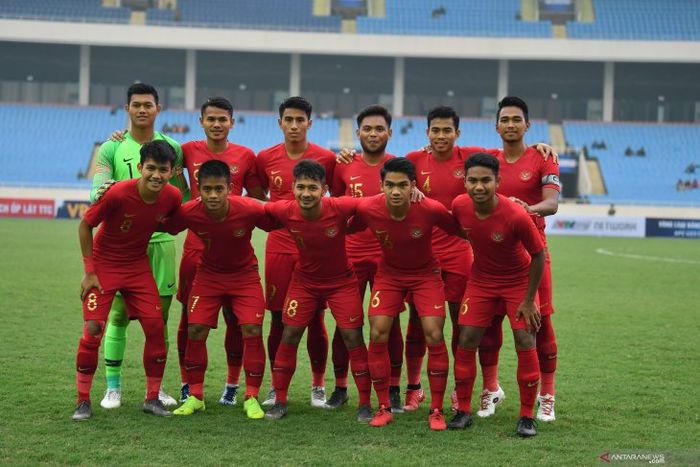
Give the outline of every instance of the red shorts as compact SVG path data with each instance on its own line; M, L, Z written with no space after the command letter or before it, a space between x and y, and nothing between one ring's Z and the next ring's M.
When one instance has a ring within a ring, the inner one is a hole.
M444 287L440 270L436 269L422 277L408 277L389 272L380 268L377 273L372 290L368 315L373 316L382 315L396 318L404 309L404 298L409 292L411 296L411 301L416 307L419 317L434 316L445 317L445 306Z
M282 314L283 325L306 327L319 309L324 309L327 303L339 328L344 329L352 329L362 327L363 323L363 311L362 302L358 293L358 286L356 276L352 274L346 278L336 281L319 283L310 281L301 277L295 273L290 283Z
M541 305L540 306L540 311L541 315L545 316L553 314L554 312L552 301L553 296L552 287L551 261L548 249L545 249L545 256L546 262L542 278L538 290L538 294Z
M372 288L377 270L379 261L379 258L375 257L365 257L367 258L351 260L351 264L358 281L358 285L361 299L364 300L365 292L368 284Z
M84 320L106 321L108 317L115 294L120 291L126 306L129 319L142 319L157 318L162 319L162 313L159 292L149 266L146 262L147 269L136 272L96 267L96 274L105 293L101 293L95 287L88 292L82 302L83 316Z
M462 326L468 326L489 328L495 315L502 315L504 311L507 315L512 329L526 329L526 320L516 320L517 309L527 293L527 279L520 284L510 285L506 287L490 284L478 283L474 281L469 281L459 313L458 324ZM538 304L538 298L535 303Z
M445 299L449 302L456 303L460 303L463 299L467 283L468 275L460 274L459 273L442 270L442 277L444 284L444 291Z
M176 298L183 304L187 304L191 290L193 281L203 252L199 249L184 249L183 252L180 264L179 273L179 285Z
M256 267L249 270L233 273L213 273L199 268L194 279L188 305L188 323L205 325L215 329L218 324L218 315L221 307L230 307L241 325L245 324L262 325L263 321L265 306L260 278Z
M280 311L283 309L291 278L298 259L297 254L283 254L267 251L265 257L265 273L266 295L266 309L273 311Z

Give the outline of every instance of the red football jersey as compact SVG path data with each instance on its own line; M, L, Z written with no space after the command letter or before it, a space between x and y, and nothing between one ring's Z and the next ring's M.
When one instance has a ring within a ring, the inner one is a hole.
M219 273L237 272L249 268L255 268L257 261L253 248L250 242L252 231L256 226L264 229L272 227L267 221L263 204L256 200L249 198L237 196L228 196L229 208L227 217L221 221L216 221L210 218L206 211L204 203L199 199L187 202L170 218L164 222L163 228L171 234L175 234L188 228L200 239L204 246L200 267L210 272Z
M361 154L355 154L352 164L337 164L334 173L332 196L351 196L357 198L369 197L382 193L380 171L386 161L395 156L388 154L376 165L372 166L366 163ZM381 249L373 232L369 229L346 236L346 251L350 258L378 257L381 253Z
M306 280L313 282L325 282L348 277L351 273L352 269L347 258L345 247L345 241L348 219L354 215L359 200L349 197L334 198L324 197L321 201L321 217L313 221L306 220L302 216L296 200L289 200L269 203L265 204L265 210L268 215L285 226L290 235L294 239L299 256L299 261L296 267L298 273Z
M474 257L470 280L493 285L505 285L522 282L529 274L530 255L541 252L544 248L544 244L536 228L523 208L503 195L497 195L498 203L495 210L488 218L483 219L477 218L472 199L465 193L454 200L452 212L472 245Z
M151 236L164 218L173 214L183 201L179 189L169 184L165 185L155 203L145 203L138 192L137 184L140 179L136 178L117 182L105 193L103 197L86 211L84 219L87 224L93 227L101 226L94 239L93 246L94 261L125 268L129 268L133 263L146 259L147 247Z
M188 142L182 145L184 164L188 172L192 200L200 196L198 186L197 177L199 166L210 160L219 160L229 165L233 187L232 195L241 195L244 188L249 190L261 185L255 166L255 153L247 147L229 142L225 151L221 153L214 153L209 150L205 140Z
M293 168L300 160L311 159L320 163L326 171L326 178L328 185L332 184L334 170L336 165L334 153L317 145L310 143L301 157L297 159L291 159L288 155L284 143L281 143L272 147L262 150L258 155L256 162L257 173L264 191L269 191L270 201L289 200L294 200L292 185L293 181ZM292 254L296 252L295 242L288 232L281 230L270 232L266 246L266 251Z
M498 150L497 157L500 164L499 174L501 179L497 192L505 196L518 198L530 205L539 203L543 200L542 193L542 188L551 188L560 192L559 167L550 157L546 162L542 156L535 148L529 147L517 161L512 163L507 161L503 152ZM538 228L543 232L545 227L545 220L541 217L533 217Z
M416 167L417 186L426 196L442 203L449 210L456 197L465 193L464 176L464 161L474 153L487 151L482 148L474 147L464 147L460 148L455 146L451 158L444 160L436 159L434 155L425 151L415 151L405 155ZM471 246L461 238L449 235L439 229L435 229L433 233L433 246L435 254L443 268L452 271L459 271L468 267Z
M385 195L381 194L374 197L362 199L358 207L354 222L356 226L363 228L367 227L371 229L379 242L383 252L382 264L398 274L420 276L439 266L433 255L432 246L432 235L433 227L438 227L450 234L455 234L459 227L455 220L444 206L438 202L428 198L423 199L421 203L411 203L407 217L400 221L391 219L386 203Z
M229 165L234 195L241 195L243 188L247 190L261 186L255 165L255 153L247 147L229 142L226 150L221 153L214 153L209 150L206 140L188 142L182 145L183 155L183 164L187 170L192 200L200 196L197 177L200 165L210 160L219 160ZM188 232L183 249L188 250L203 250L203 243L195 236Z

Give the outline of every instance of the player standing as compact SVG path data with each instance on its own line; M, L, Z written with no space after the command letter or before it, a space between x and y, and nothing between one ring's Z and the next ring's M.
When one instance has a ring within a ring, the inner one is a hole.
M490 155L479 153L470 157L465 164L465 185L468 194L459 196L453 203L452 211L473 248L474 261L459 317L460 335L454 362L455 380L459 409L448 426L453 429L463 429L472 424L470 405L476 370L476 351L482 336L504 303L512 328L518 360L517 373L521 404L517 432L521 436L536 436L533 414L539 376L539 367L535 345L535 334L539 326L540 318L537 303L537 291L544 268L544 244L536 228L522 207L496 192L499 180L499 164L497 159Z
M382 193L380 171L385 161L394 156L386 153L386 146L392 134L391 126L392 116L386 108L380 105L372 105L365 107L356 117L358 127L356 133L362 148L362 154L353 154L347 151L352 163L337 165L334 172L332 196L351 196L357 198L373 196ZM346 236L346 252L359 283L360 295L363 301L367 285L372 286L381 254L381 249L376 238L370 229ZM325 405L329 408L336 408L347 402L347 377L349 362L349 356L339 331L337 328L332 343L332 357L336 381L336 387ZM402 409L400 401L399 387L403 357L403 339L398 318L390 334L389 347L391 366L390 398L392 411Z
M265 198L255 167L255 154L250 148L229 142L228 137L234 125L233 107L227 99L218 97L209 99L201 105L200 122L207 140L186 142L182 147L184 165L187 169L193 200L199 196L197 175L203 163L212 160L221 160L229 166L232 188L229 194L241 196L245 188L247 195L259 199ZM189 394L189 386L186 379L185 356L188 333L187 306L191 288L197 266L204 250L204 244L192 231L188 230L183 248L183 252L179 273L179 285L177 297L182 304L182 312L177 337L178 351L182 385L180 402L184 402ZM225 346L228 372L225 387L219 403L223 405L236 405L238 385L243 356L243 337L234 312L225 305L223 314L227 324L224 342Z
M272 369L276 401L265 417L276 421L286 415L288 387L295 371L298 345L309 322L328 304L332 312L349 355L352 371L359 393L358 421L368 422L372 416L370 405L371 383L367 363L367 352L362 335L363 317L362 303L358 291L358 281L346 256L345 239L348 219L354 214L359 201L351 197L333 198L323 197L328 190L323 167L315 161L302 160L293 169L293 189L296 200L284 200L266 204L264 209L270 217L285 226L294 239L299 256L293 272L285 301L282 318L284 326L282 337Z
M143 362L145 368L147 392L143 410L159 416L172 416L158 397L167 356L160 300L147 255L148 241L162 219L174 213L181 204L182 196L175 187L168 185L177 156L172 147L166 141L155 141L141 146L139 161L136 166L140 174L139 178L118 183L98 202L89 208L79 226L79 235L85 270L85 275L81 282L81 299L83 303L83 317L85 322L76 357L76 384L78 392L78 402L72 420L86 420L92 417L90 391L98 360L98 351L114 297L118 291L122 293L128 318L139 319L145 335ZM92 230L101 224L102 226L93 240Z
M102 144L98 153L90 200L94 201L98 188L110 180L129 180L140 176L138 168L139 152L143 144L153 141L163 140L173 147L177 155L172 183L176 186L187 196L187 186L182 174L182 152L177 142L154 130L155 120L161 109L157 89L147 84L137 83L130 86L127 92L127 103L125 107L130 119L131 128L125 135L125 141L108 141ZM127 326L129 322L123 298L118 294L113 301L105 336L105 356L107 387L101 406L107 409L121 407L121 367L125 351ZM173 237L165 233L154 233L148 248L148 256L161 299L161 306L164 322L166 349L168 345L167 323L169 310L175 290L175 246ZM176 405L176 401L161 390L160 397L166 405Z
M257 261L250 241L253 228L265 220L264 206L257 201L232 195L233 187L230 165L220 160L211 159L199 166L197 172L200 199L191 201L182 206L174 216L166 221L163 228L173 234L186 229L198 238L202 246L195 276L188 295L189 301L187 306L188 338L184 363L190 394L182 406L173 412L177 415L190 415L197 411L205 409L203 385L207 362L206 341L211 328L216 328L219 308L226 307L236 313L236 322L226 321L227 327L241 327L243 344L243 363L246 375L246 388L244 411L249 418L258 419L263 418L264 414L257 400L265 365L265 355L262 337L262 325L264 314L264 302Z
M445 207L437 201L425 199L419 204L410 204L410 194L415 185L416 176L413 164L405 158L396 158L386 161L381 171L383 195L363 200L358 207L355 218L356 226L362 228L369 227L374 233L382 248L383 254L377 272L372 290L369 312L370 328L370 345L368 351L369 368L380 406L369 425L378 427L387 425L394 419L390 410L389 391L390 364L387 343L394 321L403 309L405 295L410 292L418 312L428 349L428 375L432 397L429 420L429 427L434 430L445 430L446 425L442 410L449 363L448 355L443 336L443 329L445 317L443 283L438 262L433 255L431 243L433 227L436 226L454 235L458 232L458 226Z
M299 160L310 159L319 162L324 168L330 182L335 165L335 154L307 140L307 132L312 124L311 115L312 105L302 97L290 97L280 104L278 124L284 135L284 142L261 151L256 160L257 171L264 191L269 191L270 201L293 200L293 168ZM271 366L273 365L283 332L282 312L291 276L298 258L294 239L287 231L278 230L269 233L266 243L265 266L266 306L271 312L272 316L270 331L267 341L268 352ZM312 370L311 406L324 408L326 402L324 381L328 347L328 337L323 318L324 314L322 308L320 313L314 314L310 323L307 344ZM274 405L275 395L273 388L261 405L268 406Z
M559 167L553 160L543 160L535 149L524 144L524 136L530 127L528 105L518 97L508 96L500 101L497 114L496 129L503 141L503 150L496 153L500 163L500 181L498 192L521 204L531 216L545 244L546 265L538 293L540 302L541 324L537 334L537 350L541 374L541 388L538 397L537 419L546 422L555 420L554 403L557 350L556 338L551 321L553 311L552 298L552 281L550 256L546 246L545 223L544 217L555 214L558 209L558 198L560 190ZM479 354L483 378L483 390L481 396L481 408L476 414L481 417L487 417L494 414L496 406L503 400L504 394L498 382L498 356L502 341L502 315L496 318L481 340Z

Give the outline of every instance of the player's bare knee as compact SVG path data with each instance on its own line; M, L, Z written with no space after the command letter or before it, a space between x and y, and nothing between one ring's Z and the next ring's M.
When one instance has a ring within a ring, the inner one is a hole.
M298 345L303 335L305 328L298 326L285 326L282 334L281 341L286 344Z
M534 348L536 344L536 339L535 334L527 331L523 329L518 329L513 331L515 346L517 350L528 350Z
M262 335L262 326L254 324L244 324L240 326L243 337L256 337Z
M189 324L188 329L188 338L194 340L201 340L208 336L209 327L201 324Z
M104 328L104 323L99 321L93 320L88 320L86 323L86 327L87 331L90 336L95 337L101 336L103 332Z
M469 349L475 349L478 347L481 337L480 333L475 329L471 327L465 326L461 326L458 341L458 346Z
M444 340L443 332L441 328L437 326L429 328L424 328L424 333L426 344L433 345L438 344Z
M351 349L359 346L363 344L362 328L354 328L352 329L340 329L341 335L345 344L348 349Z

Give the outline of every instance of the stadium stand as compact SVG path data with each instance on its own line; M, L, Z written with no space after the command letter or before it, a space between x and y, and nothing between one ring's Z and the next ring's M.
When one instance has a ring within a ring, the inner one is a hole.
M567 22L567 34L569 38L578 39L637 40L700 40L700 7L697 0L677 0L669 1L647 0L594 0L595 21L591 23L575 22L571 21Z
M548 38L552 37L552 27L550 21L524 22L519 20L521 0L485 1L478 0L386 0L386 17L380 18L358 17L357 22L357 32L365 34L430 35L453 36L516 37L531 37Z
M6 18L35 19L59 21L86 22L129 23L131 9L122 7L116 8L106 8L101 6L101 0L63 0L59 1L47 0L1 0L0 5L0 17Z
M78 174L86 170L95 144L104 141L114 130L125 128L127 117L123 108L115 111L105 107L71 107L10 104L0 104L0 141L4 142L0 149L0 184L32 186L89 186L89 180L79 180ZM231 137L236 143L248 146L257 151L282 141L282 136L274 113L264 114L236 114L237 122ZM198 112L164 110L157 119L158 131L164 125L187 125L191 130L187 133L167 133L180 143L204 137L198 121ZM310 140L326 147L338 140L339 122L335 119L316 119L309 134Z
M700 190L678 191L676 186L679 179L686 179L690 176L684 173L689 164L700 161L700 154L693 153L700 145L700 128L696 125L669 125L626 123L610 123L564 122L563 127L569 145L580 147L586 146L589 157L597 157L608 191L608 195L595 195L590 197L591 201L603 203L616 202L627 203L634 202L671 203L680 205L700 203ZM637 155L642 148L644 155Z
M158 12L152 9L148 10L146 20L147 24L154 25L210 27L249 29L275 29L301 31L326 32L340 32L341 20L340 16L330 16L320 17L312 15L312 0L279 1L275 0L179 0L176 18L174 10L168 13Z

